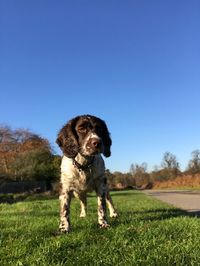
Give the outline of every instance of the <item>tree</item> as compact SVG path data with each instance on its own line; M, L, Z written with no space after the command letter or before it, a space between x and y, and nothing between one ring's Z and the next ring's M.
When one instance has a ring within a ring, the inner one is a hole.
M179 168L179 164L177 160L176 156L169 152L165 152L163 156L163 159L161 165L163 168L163 169L159 171L161 176L160 175L160 179L161 179L165 180L174 178L181 173Z
M10 151L11 151L15 149L15 141L11 130L8 126L0 127L0 170L1 176L8 176L9 174L9 163L11 159L11 155Z
M12 130L11 128L5 126L0 128L0 176L5 179L8 179L13 181L32 180L47 180L55 178L59 171L58 165L55 160L51 147L47 139L42 138L38 135L31 132L27 130L23 129Z
M129 173L122 173L118 171L111 173L107 168L106 173L106 175L108 179L108 185L110 189L122 189L129 188L135 186L135 181L131 174Z
M165 152L163 156L162 164L161 164L163 168L172 169L179 169L179 162L178 164L176 156L169 152Z
M134 178L136 187L144 188L145 187L151 186L151 183L150 176L147 172L147 163L143 162L141 165L137 164L131 164L130 171L130 172L133 177Z
M197 149L197 150L192 151L191 156L192 154L192 159L189 161L188 168L187 172L191 174L195 174L199 172L200 172L200 150Z

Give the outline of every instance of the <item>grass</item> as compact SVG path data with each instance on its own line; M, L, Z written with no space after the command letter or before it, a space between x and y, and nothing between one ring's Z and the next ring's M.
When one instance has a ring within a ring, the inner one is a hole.
M99 229L96 224L97 220L96 205L96 198L92 196L88 198L88 216L84 219L79 218L79 202L74 199L72 203L71 220L73 227L73 231L69 234L61 235L57 236L54 234L57 229L59 221L59 203L57 199L52 199L46 200L42 199L28 200L10 205L6 204L0 204L0 265L20 265L18 266L27 265L94 265L150 265L154 266L159 265L200 265L200 220L196 217L188 216L185 212L149 197L137 191L112 192L113 200L119 212L119 219L110 221L111 228L105 230Z

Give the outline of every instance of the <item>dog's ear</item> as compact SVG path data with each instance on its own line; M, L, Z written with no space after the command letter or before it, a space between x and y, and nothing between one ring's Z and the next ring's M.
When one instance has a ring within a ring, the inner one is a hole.
M104 146L104 151L103 153L105 157L110 157L111 153L111 149L112 141L110 137L110 134L107 127L105 122L104 121L100 119L102 131L102 139Z
M75 129L76 123L78 119L78 117L76 117L68 122L60 131L57 138L56 142L59 146L63 152L64 155L70 158L74 158L78 154L79 148L77 140L77 137Z

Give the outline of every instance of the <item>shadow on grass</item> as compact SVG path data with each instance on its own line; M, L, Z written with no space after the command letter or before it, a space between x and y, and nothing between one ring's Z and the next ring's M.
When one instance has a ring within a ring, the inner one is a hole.
M9 215L9 216L20 217L20 216L28 218L39 217L59 217L59 212L51 211L39 211L41 212L29 211L22 212L18 211L20 212L11 212Z
M44 201L58 199L58 196L54 195L35 194L34 194L4 194L0 195L0 204L14 204L20 202L25 202L40 201Z
M176 209L170 208L172 209L159 208L161 209L155 209L136 211L132 211L124 212L121 217L126 217L125 219L123 218L121 222L126 221L124 222L128 223L135 220L144 221L160 221L173 218L182 217L200 217L200 212L198 211L194 211L188 212L181 209Z
M194 216L200 218L200 211L192 210L191 210L187 213L189 217L190 216Z

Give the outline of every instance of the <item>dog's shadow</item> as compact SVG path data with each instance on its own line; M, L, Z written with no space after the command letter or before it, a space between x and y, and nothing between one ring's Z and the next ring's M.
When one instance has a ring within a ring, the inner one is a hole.
M121 224L130 224L134 223L138 221L159 221L180 217L200 217L200 211L194 211L188 212L184 210L180 209L171 208L165 209L166 208L162 208L158 209L153 209L147 210L133 211L121 212L118 217L114 219L112 218L109 219L111 227L117 227Z
M114 228L115 229L120 226L123 225L133 225L137 223L139 221L147 221L151 222L156 221L161 221L173 218L184 217L200 217L200 211L195 211L188 212L184 210L175 208L158 208L160 209L155 209L126 211L118 211L118 216L114 218L111 218L108 216L109 227L104 229L100 228L95 222L90 224L90 226L88 226L88 230L92 232L97 232L101 233ZM77 223L74 229L73 227L72 233L75 232L84 230L84 226L80 223L78 226ZM53 233L54 236L58 236L63 235L58 231L55 233ZM76 218L78 219L82 219L83 218ZM84 219L87 219L87 217L85 218Z

